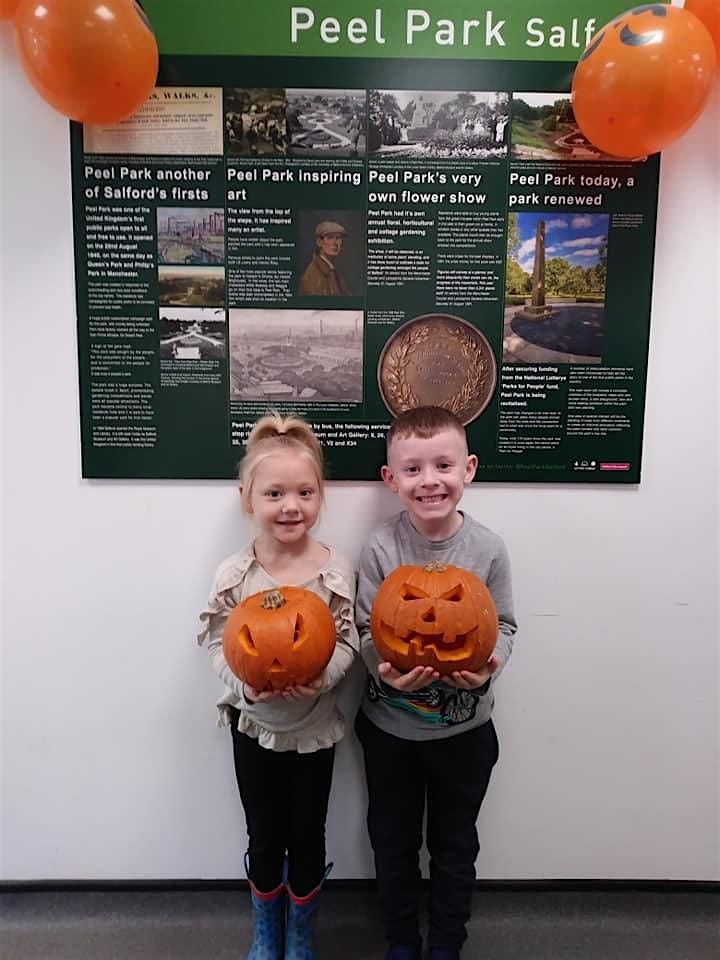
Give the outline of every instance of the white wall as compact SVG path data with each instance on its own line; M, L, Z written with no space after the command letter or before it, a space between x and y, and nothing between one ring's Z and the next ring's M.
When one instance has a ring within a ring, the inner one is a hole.
M239 876L244 839L226 732L214 727L217 683L193 636L215 563L246 538L231 482L90 482L81 480L67 124L38 99L22 76L3 28L0 56L2 99L2 760L1 879L210 878ZM503 755L481 817L480 876L491 878L720 878L718 835L718 274L719 252L718 91L712 104L691 133L663 157L642 484L637 488L477 484L467 495L465 507L505 537L513 559L520 630L514 658L499 686L498 720ZM364 796L357 746L351 737L341 746L329 822L329 845L338 877L365 877L373 873L363 825ZM331 485L321 533L355 558L369 525L395 508L379 484Z

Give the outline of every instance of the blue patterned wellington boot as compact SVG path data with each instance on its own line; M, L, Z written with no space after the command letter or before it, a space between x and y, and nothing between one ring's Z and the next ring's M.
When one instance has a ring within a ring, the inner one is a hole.
M283 960L283 948L286 904L285 883L281 882L275 889L267 893L259 891L251 881L249 881L253 911L254 937L246 960ZM245 860L246 872L249 864L247 854Z
M331 871L333 864L329 864L318 886L304 897L297 897L288 886L288 905L284 960L318 960L312 948L312 939L314 923L319 905L319 899L323 883Z
M246 960L283 960L283 938L286 900L284 884L280 884L276 889L268 893L261 893L250 883L252 903L254 916L254 938L248 954Z

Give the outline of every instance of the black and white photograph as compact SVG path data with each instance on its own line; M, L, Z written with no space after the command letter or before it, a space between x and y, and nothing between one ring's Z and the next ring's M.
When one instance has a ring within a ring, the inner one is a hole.
M285 88L230 88L225 90L224 105L224 127L225 151L228 156L285 156L287 151L286 110Z
M224 264L224 238L225 214L223 208L157 207L158 262L164 264Z
M225 267L204 266L200 267L158 266L158 280L159 302L162 305L218 307L224 306L225 298Z
M271 403L287 401L358 403L362 401L363 357L363 312L359 310L233 309L229 313L230 359L230 400L249 400Z
M287 104L286 111L287 132L289 140L288 154L293 157L314 157L353 158L365 156L366 150L366 90L298 89L288 89L286 93Z
M604 153L587 140L576 123L570 96L556 93L513 92L511 107L511 159L547 161L572 160L585 162L592 161L605 161L617 159Z
M389 90L371 89L369 95L368 152L373 155L427 159L506 159L509 93L502 92Z
M226 356L226 329L224 309L166 307L159 310L158 328L160 345L160 356L162 360L180 360L185 361L214 359L219 360Z

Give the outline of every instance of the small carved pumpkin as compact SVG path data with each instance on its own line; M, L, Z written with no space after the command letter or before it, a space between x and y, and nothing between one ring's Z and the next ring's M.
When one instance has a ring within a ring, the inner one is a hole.
M259 592L248 597L230 613L223 635L223 650L227 663L234 674L257 690L279 690L294 684L305 684L317 678L332 657L336 640L336 629L333 615L324 601L313 592L300 587L284 586L274 590Z
M381 656L402 672L407 672L417 666L430 666L445 676L457 670L475 671L485 663L494 650L498 627L498 618L492 597L486 586L475 574L455 566L433 562L423 566L404 565L391 572L379 587L372 607L370 629L376 647Z

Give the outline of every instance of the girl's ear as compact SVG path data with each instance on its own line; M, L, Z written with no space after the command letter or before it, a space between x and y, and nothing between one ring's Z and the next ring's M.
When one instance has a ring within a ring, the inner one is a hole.
M244 489L243 484L238 484L238 491L241 501L242 510L250 514L252 511L251 504L247 503L247 510L242 500L243 494Z

